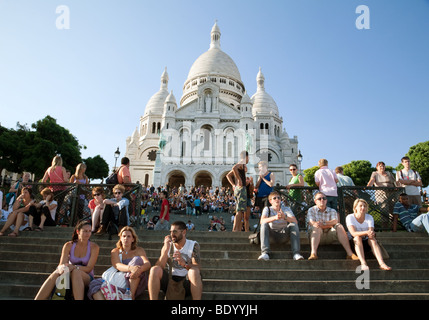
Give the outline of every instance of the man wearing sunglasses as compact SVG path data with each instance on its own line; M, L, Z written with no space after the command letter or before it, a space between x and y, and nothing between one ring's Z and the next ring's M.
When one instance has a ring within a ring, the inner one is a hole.
M174 297L174 300L181 300L187 296L192 296L192 300L201 300L203 287L200 269L200 246L198 242L186 238L187 232L186 224L182 221L176 221L171 224L169 235L165 236L163 246L161 250L161 254L155 265L151 268L148 281L148 289L150 300L157 300L159 297L159 291L162 290L168 296L169 281L177 282L176 286L183 286L185 291L182 297ZM170 256L172 260L171 274L170 277L166 267ZM179 284L181 282L184 284Z
M309 260L318 260L317 251L319 244L330 244L337 240L343 246L347 253L347 259L358 260L359 258L352 252L347 235L343 226L339 223L338 218L337 211L327 206L327 196L321 192L317 192L314 197L315 205L309 209L307 218L308 224L308 231L311 247L311 254Z
M257 260L269 260L270 248L270 243L286 243L290 240L294 260L302 260L303 258L300 253L300 239L298 223L293 213L290 208L282 205L281 202L281 197L279 193L275 191L269 194L268 199L271 205L264 208L261 218L261 229L260 233L261 243L261 254Z

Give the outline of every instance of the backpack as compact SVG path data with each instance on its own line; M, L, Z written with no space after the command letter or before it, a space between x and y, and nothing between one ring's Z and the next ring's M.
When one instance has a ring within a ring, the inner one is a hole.
M119 169L117 170L112 173L106 178L106 182L104 183L109 184L113 184L115 185L119 183L118 179L118 175Z

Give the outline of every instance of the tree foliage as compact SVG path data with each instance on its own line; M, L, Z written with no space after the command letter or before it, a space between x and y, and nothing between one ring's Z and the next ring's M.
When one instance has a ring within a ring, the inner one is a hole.
M16 129L8 129L0 126L0 171L4 168L12 172L19 172L27 171L35 174L37 181L42 177L47 168L51 166L52 160L55 155L60 154L63 160L63 166L69 169L73 172L78 164L82 162L81 153L81 149L86 147L80 145L77 139L65 128L59 125L55 119L48 115L44 118L31 125L31 129L24 125L18 123ZM100 163L103 169L105 162L99 155L96 163ZM109 173L107 169L105 176Z
M99 155L96 156L92 158L90 157L86 159L84 159L84 161L87 167L86 171L86 175L92 180L93 179L102 179L108 176L109 172L109 167L106 161Z
M353 181L356 186L366 186L368 182L370 179L372 172L376 170L373 168L370 161L364 160L357 160L355 161L351 161L350 163L343 166L344 171L344 175L349 176Z
M317 186L315 182L315 177L314 179L315 172L320 168L317 166L315 166L304 170L303 172L304 174L304 181L309 185L307 186L315 187Z

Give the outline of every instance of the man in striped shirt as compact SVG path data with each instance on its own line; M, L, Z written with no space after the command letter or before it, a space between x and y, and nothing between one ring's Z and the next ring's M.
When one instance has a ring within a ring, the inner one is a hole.
M429 214L426 212L429 212L429 208L421 207L415 204L409 204L409 198L406 193L402 193L399 198L399 202L395 203L393 214L398 215L401 223L405 228L409 232L421 232L425 231L429 234Z

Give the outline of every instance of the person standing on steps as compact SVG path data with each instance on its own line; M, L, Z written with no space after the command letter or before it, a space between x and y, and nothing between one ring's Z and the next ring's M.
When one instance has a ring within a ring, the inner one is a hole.
M243 227L243 218L245 213L247 209L247 200L246 181L246 177L247 167L246 165L249 161L248 152L243 150L240 154L240 161L234 165L232 169L227 175L227 179L233 187L235 199L236 199L236 210L233 227L233 232L240 232Z

